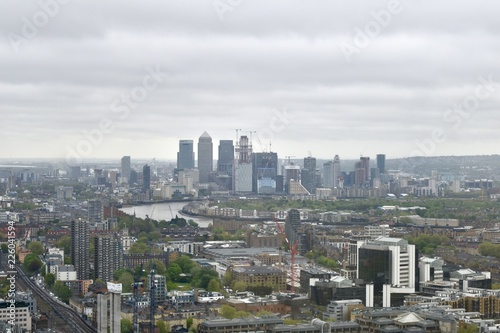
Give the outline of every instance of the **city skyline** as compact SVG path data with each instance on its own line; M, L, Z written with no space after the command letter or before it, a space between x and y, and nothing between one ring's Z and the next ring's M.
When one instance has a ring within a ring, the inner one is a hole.
M46 15L38 4L6 3L0 17L2 35L0 69L3 78L0 85L1 139L6 143L0 151L0 158L63 158L80 147L82 159L134 156L142 158L175 159L179 138L197 138L206 129L215 141L236 138L235 129L242 129L240 134L253 135L254 151L277 151L281 155L307 156L310 149L316 158L373 156L382 150L391 157L493 154L497 153L498 132L495 125L499 118L496 108L500 100L497 56L499 25L496 17L500 4L488 0L484 6L464 1L444 1L437 4L400 1L363 1L359 3L311 3L296 1L275 1L271 2L257 1L236 5L223 12L210 2L195 4L178 1L143 3L112 2L96 11L97 2L60 4L55 15ZM32 22L43 14L49 22Z

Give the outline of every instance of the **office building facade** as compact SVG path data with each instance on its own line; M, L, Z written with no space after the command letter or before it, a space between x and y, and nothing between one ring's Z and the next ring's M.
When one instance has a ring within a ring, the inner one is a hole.
M146 165L143 166L143 188L142 186L144 192L150 190L151 182L151 170L150 166L146 164Z
M376 157L377 167L379 171L380 174L385 174L385 161L386 155L384 154L377 154Z
M213 145L211 136L205 131L199 138L198 145L198 166L200 181L200 183L210 183L210 176L213 171Z
M260 194L269 194L276 193L276 180L278 164L278 160L277 153L269 152L270 153L265 152L263 153L254 153L252 156L252 168L253 172L252 187L252 192Z
M316 158L312 157L308 157L304 158L304 167L302 170L301 177L301 181L302 185L306 188L309 193L314 194L315 194L316 190Z
M232 140L220 140L218 150L218 155L217 170L218 174L223 175L227 175L231 176L233 174L234 156L235 152L235 148Z
M123 156L121 160L121 171L120 173L121 177L127 180L127 182L129 182L131 169L131 157L129 156Z
M179 150L177 154L177 169L194 169L195 165L194 161L193 140L180 140L179 143Z

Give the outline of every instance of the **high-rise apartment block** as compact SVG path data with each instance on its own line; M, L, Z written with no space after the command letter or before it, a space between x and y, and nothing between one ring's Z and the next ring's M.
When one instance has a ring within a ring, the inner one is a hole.
M113 275L116 270L123 268L123 252L121 240L120 238L109 235L102 236L98 236L94 238L94 271L95 279L101 279L105 282L113 282Z
M210 176L213 171L213 145L211 136L205 131L199 138L198 145L198 167L199 171L200 183L210 183Z
M103 201L95 199L97 200L89 200L88 203L88 221L91 225L95 225L103 222L103 209L102 202Z
M89 265L90 261L90 238L90 230L88 221L77 220L71 222L71 261L75 268L77 272L77 280L85 280L89 279L90 271Z

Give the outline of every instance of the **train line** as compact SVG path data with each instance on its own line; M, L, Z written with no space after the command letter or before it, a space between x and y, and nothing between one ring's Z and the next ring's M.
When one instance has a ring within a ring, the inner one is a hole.
M72 327L74 333L95 333L98 331L84 319L74 310L64 303L56 300L45 290L41 288L34 281L29 278L19 265L16 265L17 277L23 281L27 286L53 310L53 312L63 319L68 325Z

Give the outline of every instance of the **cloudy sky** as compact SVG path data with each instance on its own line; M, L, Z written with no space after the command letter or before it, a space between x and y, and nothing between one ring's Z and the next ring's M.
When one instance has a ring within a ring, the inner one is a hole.
M241 134L252 134L255 151L277 151L280 157L291 155L300 158L311 154L319 158L351 158L386 153L388 158L421 155L497 154L500 134L500 26L498 1L426 1L212 0L88 1L54 0L26 1L4 0L0 6L0 158L48 157L105 158L127 155L139 158L175 159L179 139L196 139L205 131L212 135L215 147L220 139L234 139L238 128Z

